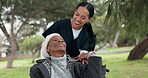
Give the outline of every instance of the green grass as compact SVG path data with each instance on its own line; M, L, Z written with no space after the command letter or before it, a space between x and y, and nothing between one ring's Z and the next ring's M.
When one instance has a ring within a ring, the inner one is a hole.
M148 78L148 55L147 55L141 60L131 61L127 61L128 53L123 53L121 54L100 54L97 56L102 56L103 62L103 64L106 64L108 69L110 69L110 72L106 74L107 78ZM29 71L30 67L34 64L31 63L31 59L24 59L22 60L15 60L14 63L14 68L10 69L6 69L6 65L7 63L6 61L0 62L0 78L29 78Z
M25 59L21 60L15 60L13 65L14 67L15 68L6 69L7 62L6 61L0 62L0 78L29 78L29 71L30 67L34 64L31 63L32 59Z
M0 78L29 78L29 74L28 76L29 72L29 67L16 67L12 69L1 69L0 72L1 70L0 74Z
M103 64L106 64L108 69L110 69L110 72L106 74L107 78L148 78L148 73L147 75L148 71L148 55L147 55L141 60L132 61L128 61L127 58L129 54L130 53L124 53L120 54L103 54L98 56L102 56L103 58Z

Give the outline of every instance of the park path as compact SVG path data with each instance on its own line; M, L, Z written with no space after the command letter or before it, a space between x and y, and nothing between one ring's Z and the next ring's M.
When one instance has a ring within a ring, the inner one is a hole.
M95 54L112 54L125 53L129 53L130 51L131 50L127 51L107 51L103 50L99 50L95 52L97 53Z

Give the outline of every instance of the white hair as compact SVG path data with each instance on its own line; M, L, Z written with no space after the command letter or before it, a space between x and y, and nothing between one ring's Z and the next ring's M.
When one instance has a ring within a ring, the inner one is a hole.
M40 57L42 58L40 59L44 59L50 56L49 55L47 52L47 46L50 39L55 36L59 36L61 35L57 33L53 33L49 35L48 35L45 39L42 44Z

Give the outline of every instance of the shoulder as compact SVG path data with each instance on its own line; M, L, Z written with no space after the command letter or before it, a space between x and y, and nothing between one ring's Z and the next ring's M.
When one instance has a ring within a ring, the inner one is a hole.
M89 23L85 23L84 26L86 28L92 27L91 23L87 22Z
M86 30L90 35L92 37L95 35L93 31L91 23L88 23L84 24L84 29L86 29Z
M60 20L55 22L55 23L60 24L70 23L70 19L64 19Z
M39 70L39 65L42 64L43 61L44 63L45 59L40 59L42 60L38 60L36 61L37 63L33 65L30 69L30 74L29 72L30 78L43 78L42 75L40 68Z
M71 23L70 20L71 19L64 19L62 20L56 21L54 24L54 28L55 26L58 31L60 30L63 30L64 28L64 30L69 28Z
M92 25L89 23L85 23L83 27L83 29L85 29L88 33L92 32Z
M34 72L35 73L40 72L39 69L39 65L40 65L47 59L39 59L41 60L37 60L36 63L37 64L35 64L30 68L30 72Z
M37 60L36 62L37 63L33 65L30 69L30 72L32 70L33 71L39 68L38 67L41 63L42 65L42 61L43 62L47 59L39 59L41 60Z
M35 67L45 61L45 59L39 59L41 60L36 60L36 64L35 64L31 67Z
M86 23L85 25L84 23L84 27L89 33L91 29L92 31L92 27L91 23Z
M36 60L36 63L40 64L41 63L45 61L47 59L38 59L40 60Z

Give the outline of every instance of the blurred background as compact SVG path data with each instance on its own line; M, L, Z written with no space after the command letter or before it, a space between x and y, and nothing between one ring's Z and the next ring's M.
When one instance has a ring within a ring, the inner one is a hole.
M103 64L106 64L108 69L110 69L110 73L106 73L107 78L148 78L148 54L147 56L148 48L148 0L0 0L0 78L29 78L29 71L30 67L34 64L36 60L40 58L40 50L42 42L44 39L41 34L56 21L62 19L68 19L73 17L74 10L78 3L83 1L87 1L93 4L95 8L95 14L92 20L90 21L93 27L93 29L97 37L97 43L95 49L97 55L103 57Z

